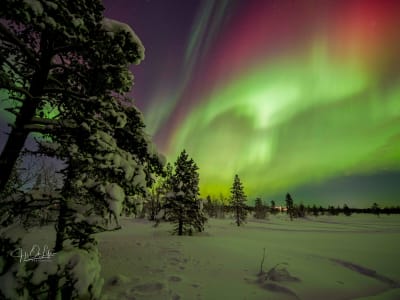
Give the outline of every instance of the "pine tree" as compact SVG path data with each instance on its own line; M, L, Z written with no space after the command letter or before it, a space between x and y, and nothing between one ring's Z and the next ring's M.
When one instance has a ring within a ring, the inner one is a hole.
M246 203L246 196L244 192L243 186L240 180L238 175L236 174L234 178L234 181L231 190L231 194L230 203L233 210L234 214L235 221L238 227L239 226L241 225L245 222L247 214L246 206L245 201Z
M128 25L104 18L101 2L97 1L79 0L71 2L62 0L40 1L9 0L0 4L0 85L17 104L9 110L16 118L0 157L0 190L7 186L13 167L29 133L34 132L45 134L49 139L41 139L39 152L63 160L66 166L63 172L65 180L58 197L32 200L24 197L9 208L21 217L34 208L57 207L57 214L54 252L63 259L52 269L43 268L43 264L31 264L19 265L6 263L7 268L2 268L0 278L0 298L16 298L12 290L34 299L94 299L100 296L102 284L98 251L96 245L95 233L119 228L119 216L126 210L133 209L132 196L146 193L153 181L152 174L161 172L162 161L144 130L143 116L133 105L133 100L127 97L134 78L128 67L139 62L144 58L144 49L140 41ZM5 278L15 277L15 287L4 287ZM71 265L83 272L79 274L72 272ZM31 278L40 278L44 280L32 282ZM80 281L80 290L73 283ZM54 111L51 117L46 111ZM90 278L81 279L87 273Z
M133 77L127 66L138 63L144 58L144 48L140 41L128 25L103 17L103 7L100 1L78 0L71 3L61 0L39 2L35 1L10 0L3 2L0 8L0 41L0 87L6 91L7 97L15 103L7 110L16 117L3 150L0 155L0 192L6 185L19 154L23 148L27 136L32 132L51 134L54 128L59 126L61 119L66 125L71 111L80 111L95 101L99 95L109 94L120 94L129 91L133 81Z
M290 197L292 196L288 193L287 192L286 199L287 214L289 214L290 218L291 222L292 221L295 213L295 209L292 197Z
M183 150L175 162L175 169L168 183L170 190L166 195L165 204L166 212L168 220L175 225L173 233L180 235L189 234L187 235L192 235L194 230L200 232L204 230L204 224L206 220L198 198L199 194L199 179L198 168L193 159L189 158L185 150Z

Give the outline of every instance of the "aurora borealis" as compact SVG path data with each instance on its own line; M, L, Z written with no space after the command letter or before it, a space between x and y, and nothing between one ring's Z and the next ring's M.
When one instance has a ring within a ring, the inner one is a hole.
M228 194L234 175L238 173L250 198L260 196L265 200L281 200L288 191L305 203L322 203L325 189L328 201L358 205L365 202L399 203L400 141L400 1L340 0L202 0L104 0L105 16L129 23L141 39L146 49L146 58L141 65L133 67L135 82L132 94L159 149L172 162L183 148L193 157L200 170L200 189L202 196ZM351 184L336 184L340 182L363 182L370 187L376 185L376 191L386 190L381 199L369 189L357 188L357 198ZM322 193L311 193L313 186Z
M134 94L160 149L172 160L185 148L200 167L201 195L227 193L234 174L239 173L250 196L272 197L288 190L312 190L310 186L328 185L333 181L353 182L364 178L393 178L400 169L400 65L397 58L400 48L400 34L396 31L400 24L400 3L396 1L187 1L178 13L182 1L171 1L168 7L157 1L136 1L137 5L114 1L107 8L106 12L118 15L119 6L124 7L126 19L138 33L146 46L146 35L161 30L157 35L162 41L169 32L167 42L147 46L146 53L148 64L137 67ZM338 191L341 198L327 197L332 201L353 203L354 192L348 183L345 190ZM159 21L153 30L145 27L147 18ZM149 82L140 82L140 76L151 73L153 79ZM165 58L157 64L150 62L155 54ZM303 193L305 202L321 201ZM136 26L134 16L141 19ZM130 20L127 7L133 12ZM361 200L366 195L359 195L357 201ZM364 180L369 187L372 180ZM141 17L140 8L146 14ZM388 184L389 180L379 181Z

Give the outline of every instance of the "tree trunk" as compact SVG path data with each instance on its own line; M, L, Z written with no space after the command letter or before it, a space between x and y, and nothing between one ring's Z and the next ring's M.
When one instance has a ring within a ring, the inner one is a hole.
M12 173L14 166L25 143L26 138L28 133L21 130L21 128L16 127L12 129L12 130L9 136L6 144L0 156L0 192L4 190Z
M56 240L54 250L55 253L62 250L63 249L63 245L66 222L67 210L66 200L64 199L63 199L60 204L60 209L56 227Z
M179 220L178 227L178 234L179 236L183 235L183 222L180 218Z
M29 92L32 98L26 97L24 101L22 101L22 106L16 117L15 125L14 125L8 138L5 146L0 156L0 192L3 191L10 178L11 174L19 155L23 149L26 139L29 133L29 131L25 129L25 125L29 124L35 114L40 102L38 98L42 96L43 91L49 72L51 60L51 56L44 51L40 59L40 67L33 76ZM47 47L43 41L41 48Z
M54 250L55 254L63 249L63 244L65 237L65 229L66 223L67 209L66 200L62 199L60 203L59 214L56 226L56 238ZM59 287L58 288L59 282L59 276L60 275L56 274L49 277L49 290L48 299L53 300L57 299L57 294Z

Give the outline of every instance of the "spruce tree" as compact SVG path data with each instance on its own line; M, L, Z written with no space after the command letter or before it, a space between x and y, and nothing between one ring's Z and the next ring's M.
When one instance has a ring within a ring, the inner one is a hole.
M238 175L236 173L234 180L231 190L231 194L230 203L234 213L235 223L236 221L237 226L239 226L245 222L247 214L246 206L245 201L246 203L246 196L244 192L243 186L240 180Z
M287 214L289 214L290 219L292 222L295 213L295 209L293 200L290 194L288 193L287 192L286 199Z
M194 230L200 232L204 230L204 224L206 220L200 204L199 195L199 179L198 168L193 159L189 158L185 150L183 150L175 162L175 169L168 183L170 190L166 195L165 204L166 212L168 220L175 225L173 232L174 234L183 235L187 234L192 235Z

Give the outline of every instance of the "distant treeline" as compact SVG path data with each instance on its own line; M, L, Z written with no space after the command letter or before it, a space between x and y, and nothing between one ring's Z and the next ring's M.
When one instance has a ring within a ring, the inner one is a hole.
M378 216L382 214L388 215L395 214L400 214L400 206L392 206L380 207L376 202L370 208L357 208L349 207L346 203L342 206L333 206L331 205L327 207L312 205L295 204L288 193L286 201L286 206L277 206L273 200L269 203L262 202L260 198L256 198L254 206L248 205L245 208L247 212L257 218L261 219L266 218L268 214L275 215L284 213L289 215L291 219L308 216L330 215L335 216L342 214L350 217L353 214L373 214ZM209 217L220 218L224 218L226 214L230 214L233 210L233 207L220 201L213 200L208 196L205 201L203 199L204 210Z

